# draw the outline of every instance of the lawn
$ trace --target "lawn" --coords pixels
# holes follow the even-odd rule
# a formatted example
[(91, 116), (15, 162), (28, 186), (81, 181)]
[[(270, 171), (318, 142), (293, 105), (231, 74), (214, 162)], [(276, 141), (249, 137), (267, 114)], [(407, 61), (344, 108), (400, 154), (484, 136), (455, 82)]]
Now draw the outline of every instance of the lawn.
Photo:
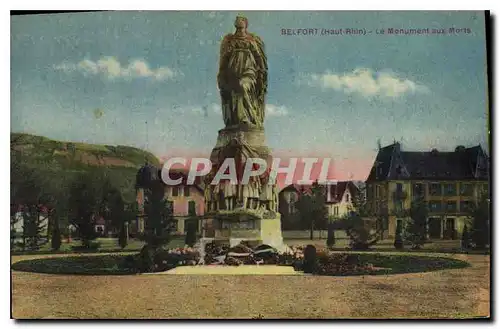
[[(396, 252), (390, 240), (376, 244), (375, 250), (387, 256), (382, 263), (376, 261), (376, 253), (370, 253), (374, 265), (391, 267), (394, 273), (409, 272), (420, 272), (388, 275), (371, 275), (336, 277), (328, 276), (241, 276), (219, 275), (215, 276), (165, 275), (80, 275), (48, 274), (12, 271), (12, 315), (18, 319), (49, 318), (111, 319), (226, 318), (329, 318), (433, 318), (462, 318), (487, 317), (490, 313), (490, 255), (451, 254), (459, 249), (460, 241), (439, 240), (425, 245), (423, 250)], [(64, 264), (59, 273), (71, 267), (100, 274), (108, 274), (109, 262), (116, 262), (120, 257), (137, 252), (142, 246), (141, 241), (131, 240), (124, 252), (115, 252), (116, 256), (107, 256), (106, 251), (119, 250), (116, 239), (102, 238), (99, 252), (102, 262), (94, 262), (93, 254), (47, 254), (48, 247), (34, 255), (13, 255), (10, 262), (48, 258), (61, 258), (61, 260), (37, 260), (33, 263), (25, 262), (23, 266), (47, 264), (53, 268)], [(436, 267), (424, 273), (412, 259), (416, 256), (453, 258), (452, 264), (445, 269), (437, 262)], [(291, 237), (285, 233), (285, 243), (289, 245), (302, 245), (313, 244), (319, 247), (325, 246), (325, 239), (309, 240), (298, 234)], [(337, 239), (336, 249), (343, 250), (348, 246), (347, 239)], [(175, 247), (184, 245), (183, 237), (176, 237), (169, 246)], [(68, 253), (71, 245), (79, 245), (76, 240), (70, 244), (64, 243), (62, 251)], [(408, 269), (408, 260), (415, 270)], [(464, 261), (471, 266), (459, 266)], [(399, 255), (405, 255), (406, 264)]]
[[(65, 257), (46, 257), (21, 260), (12, 264), (12, 269), (16, 271), (57, 274), (100, 275), (112, 275), (133, 274), (137, 273), (131, 268), (125, 268), (122, 266), (134, 252), (122, 252), (119, 253), (85, 254), (75, 255), (68, 255)], [(381, 275), (424, 272), (448, 269), (453, 268), (462, 268), (470, 266), (467, 262), (446, 257), (438, 257), (433, 254), (415, 254), (400, 252), (389, 253), (367, 252), (343, 252), (335, 254), (342, 257), (347, 254), (357, 256), (357, 265), (372, 264), (378, 270), (370, 270), (370, 275)], [(342, 272), (334, 275), (346, 275), (346, 276), (367, 274), (369, 272), (360, 272), (356, 273), (346, 272)]]
[[(284, 243), (288, 245), (305, 245), (312, 244), (318, 247), (322, 248), (326, 247), (326, 235), (316, 231), (314, 235), (315, 239), (310, 241), (308, 231), (283, 231)], [(145, 245), (142, 241), (135, 239), (130, 239), (128, 245), (122, 250), (119, 246), (116, 238), (99, 238), (96, 240), (100, 245), (98, 252), (103, 252), (138, 251)], [(461, 253), (460, 246), (460, 240), (435, 240), (425, 244), (421, 250), (417, 251), (412, 251), (406, 248), (406, 251), (427, 253), (432, 252)], [(70, 248), (81, 244), (79, 240), (72, 240), (69, 244), (65, 238), (59, 251), (52, 251), (49, 243), (42, 246), (40, 250), (31, 252), (27, 251), (23, 252), (19, 251), (12, 252), (13, 255), (20, 254), (77, 253)], [(395, 251), (393, 244), (394, 240), (382, 240), (372, 248), (377, 251)], [(349, 240), (345, 238), (337, 238), (334, 250), (345, 250), (349, 248)], [(175, 248), (184, 246), (184, 236), (174, 236), (168, 247)]]
[[(94, 241), (100, 244), (99, 248), (97, 252), (125, 252), (138, 251), (144, 246), (144, 242), (136, 239), (130, 239), (128, 244), (123, 250), (118, 244), (118, 238), (99, 238)], [(50, 243), (41, 246), (40, 250), (34, 251), (16, 251), (12, 252), (13, 255), (28, 254), (47, 254), (70, 253), (79, 253), (79, 251), (73, 251), (72, 248), (74, 246), (76, 247), (81, 245), (81, 242), (79, 240), (73, 239), (68, 243), (67, 239), (63, 239), (62, 243), (59, 251), (52, 251)], [(174, 248), (184, 246), (184, 237), (179, 237), (177, 236), (172, 238), (172, 240), (169, 245), (169, 247)]]
[[(434, 254), (428, 256), (449, 257), (470, 263), (469, 267), (433, 271), (429, 272), (387, 275), (335, 277), (325, 276), (250, 276), (152, 275), (92, 276), (52, 275), (12, 271), (12, 316), (17, 319), (51, 318), (56, 319), (161, 319), (238, 318), (242, 319), (301, 318), (347, 319), (356, 318), (462, 318), (487, 317), (490, 313), (490, 255)], [(12, 257), (12, 262), (43, 257), (67, 257), (67, 255), (29, 255)]]

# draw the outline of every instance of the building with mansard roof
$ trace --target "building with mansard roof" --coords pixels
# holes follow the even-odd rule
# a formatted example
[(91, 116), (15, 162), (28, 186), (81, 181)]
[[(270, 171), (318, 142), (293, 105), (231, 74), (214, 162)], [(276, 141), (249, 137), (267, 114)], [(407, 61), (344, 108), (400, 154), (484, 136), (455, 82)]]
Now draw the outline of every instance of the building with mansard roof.
[(428, 234), (430, 238), (437, 238), (454, 239), (459, 238), (464, 226), (467, 222), (471, 206), (478, 201), (481, 196), (489, 191), (489, 158), (480, 145), (467, 148), (459, 145), (453, 152), (442, 152), (435, 149), (426, 152), (418, 151), (403, 151), (400, 143), (396, 143), (380, 148), (366, 182), (366, 195), (369, 205), (378, 211), (388, 211), (389, 215), (388, 220), (384, 227), (386, 236), (390, 238), (394, 237), (398, 224), (404, 226), (406, 218), (399, 218), (397, 214), (405, 213), (401, 210), (409, 209), (412, 201), (421, 198), (426, 202), (429, 211), (428, 224)]

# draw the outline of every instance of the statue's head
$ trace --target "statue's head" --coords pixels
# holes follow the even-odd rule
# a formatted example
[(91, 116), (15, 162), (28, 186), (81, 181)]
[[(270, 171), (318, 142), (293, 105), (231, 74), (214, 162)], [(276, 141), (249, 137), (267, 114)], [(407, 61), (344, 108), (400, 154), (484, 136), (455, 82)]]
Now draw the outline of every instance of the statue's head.
[(248, 26), (248, 21), (246, 17), (242, 16), (237, 16), (235, 20), (234, 26), (238, 29), (246, 29)]

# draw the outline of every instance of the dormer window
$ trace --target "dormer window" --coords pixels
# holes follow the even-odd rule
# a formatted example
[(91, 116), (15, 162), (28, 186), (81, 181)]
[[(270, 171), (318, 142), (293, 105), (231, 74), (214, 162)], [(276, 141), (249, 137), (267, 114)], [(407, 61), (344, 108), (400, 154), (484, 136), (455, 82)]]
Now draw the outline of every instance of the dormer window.
[(346, 194), (346, 202), (349, 202), (349, 198), (350, 198), (349, 194)]

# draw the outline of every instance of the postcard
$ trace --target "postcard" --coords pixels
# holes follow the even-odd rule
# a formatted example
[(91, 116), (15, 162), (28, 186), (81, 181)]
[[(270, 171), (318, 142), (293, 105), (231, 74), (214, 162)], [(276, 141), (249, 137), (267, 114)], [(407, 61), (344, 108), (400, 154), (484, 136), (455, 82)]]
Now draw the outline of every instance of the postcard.
[(96, 11), (34, 14), (20, 13), (11, 16), (11, 201), (10, 224), (12, 319), (490, 319), (490, 233), (491, 189), (489, 11), (246, 11)]

